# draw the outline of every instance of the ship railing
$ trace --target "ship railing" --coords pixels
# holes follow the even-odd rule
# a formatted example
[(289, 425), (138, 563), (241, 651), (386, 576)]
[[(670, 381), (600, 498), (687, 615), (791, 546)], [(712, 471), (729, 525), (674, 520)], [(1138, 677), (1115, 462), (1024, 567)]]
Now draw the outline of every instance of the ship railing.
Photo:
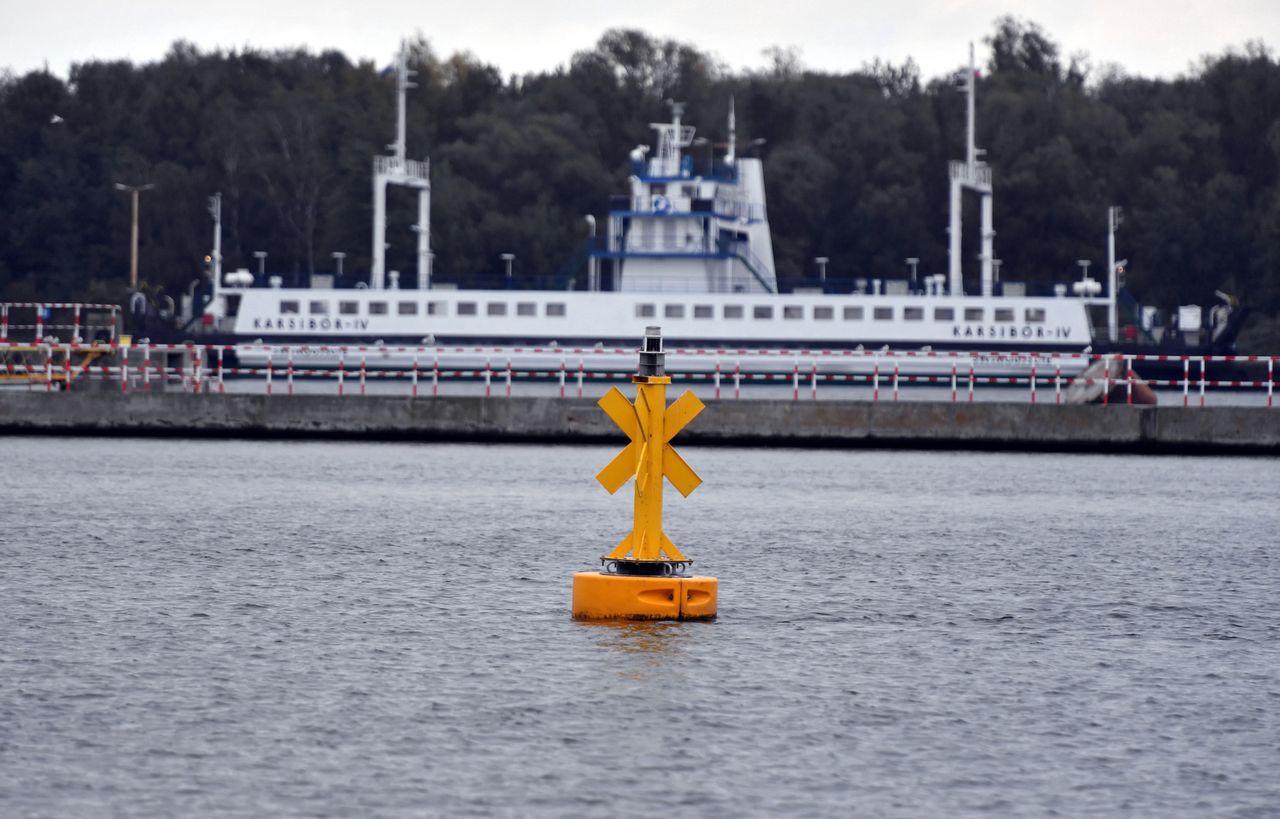
[(949, 174), (951, 179), (956, 180), (970, 186), (985, 187), (989, 188), (992, 184), (992, 173), (991, 166), (981, 162), (971, 165), (965, 162), (955, 161), (949, 161)]
[(374, 167), (375, 173), (399, 178), (429, 181), (430, 177), (430, 166), (429, 161), (421, 161), (390, 156), (374, 156)]
[(50, 338), (79, 345), (89, 340), (114, 345), (119, 337), (121, 308), (117, 305), (109, 304), (65, 302), (0, 302), (0, 343), (28, 342), (38, 344)]
[(743, 242), (721, 240), (718, 244), (721, 252), (737, 259), (743, 263), (764, 292), (774, 293), (777, 289), (776, 274)]
[[(1140, 405), (1153, 390), (1165, 404), (1187, 408), (1224, 405), (1274, 407), (1280, 356), (1233, 355), (1199, 356), (982, 351), (738, 348), (710, 347), (667, 348), (667, 374), (714, 400), (778, 396), (778, 387), (789, 390), (791, 400), (818, 400), (820, 386), (824, 398), (883, 401), (1075, 403), (1076, 394), (1096, 393), (1093, 404)], [(91, 389), (127, 392), (177, 391), (198, 394), (252, 393), (439, 396), (445, 386), (474, 394), (478, 382), (486, 397), (515, 395), (517, 384), (538, 385), (536, 395), (558, 389), (559, 397), (583, 397), (590, 385), (629, 381), (635, 371), (633, 347), (507, 346), (267, 345), (152, 344), (145, 341), (134, 345), (44, 343), (37, 345), (0, 342), (0, 385), (56, 393)], [(1141, 372), (1155, 365), (1164, 377), (1142, 377)]]
[(717, 196), (713, 204), (713, 210), (717, 217), (736, 220), (743, 220), (750, 223), (767, 221), (767, 209), (764, 204), (744, 201), (730, 197)]

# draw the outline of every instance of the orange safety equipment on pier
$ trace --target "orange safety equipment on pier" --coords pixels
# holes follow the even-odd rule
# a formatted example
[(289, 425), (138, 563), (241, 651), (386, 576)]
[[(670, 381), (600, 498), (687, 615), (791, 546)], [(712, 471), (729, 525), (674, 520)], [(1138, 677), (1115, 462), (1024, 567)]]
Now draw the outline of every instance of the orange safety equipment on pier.
[(687, 391), (668, 407), (664, 391), (672, 379), (665, 375), (660, 328), (648, 326), (640, 354), (639, 370), (632, 380), (638, 389), (634, 404), (614, 387), (598, 403), (631, 441), (596, 477), (611, 495), (633, 477), (635, 481), (633, 528), (614, 549), (601, 558), (605, 570), (574, 574), (572, 612), (576, 619), (601, 619), (704, 620), (716, 617), (717, 579), (710, 577), (683, 575), (691, 563), (662, 530), (662, 500), (664, 477), (687, 497), (702, 481), (670, 444), (671, 439), (705, 408), (692, 392)]

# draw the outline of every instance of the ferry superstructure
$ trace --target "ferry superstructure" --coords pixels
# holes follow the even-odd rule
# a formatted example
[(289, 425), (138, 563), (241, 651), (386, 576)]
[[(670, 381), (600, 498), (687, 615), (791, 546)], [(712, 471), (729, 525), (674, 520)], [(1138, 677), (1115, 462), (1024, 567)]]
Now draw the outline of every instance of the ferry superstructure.
[[(528, 347), (629, 345), (644, 326), (660, 323), (669, 348), (799, 348), (1019, 352), (1040, 356), (1087, 351), (1117, 340), (1114, 244), (1110, 248), (1108, 288), (1091, 279), (1056, 285), (1053, 296), (1030, 296), (1017, 284), (997, 285), (993, 274), (992, 173), (973, 143), (973, 51), (967, 85), (969, 108), (966, 160), (951, 163), (950, 271), (918, 280), (871, 280), (847, 293), (813, 292), (780, 293), (774, 263), (761, 160), (737, 155), (734, 115), (730, 104), (728, 151), (699, 174), (687, 149), (695, 144), (694, 129), (683, 122), (684, 106), (673, 103), (671, 122), (652, 124), (657, 146), (634, 149), (627, 197), (616, 197), (607, 218), (602, 245), (592, 252), (585, 290), (461, 290), (436, 283), (430, 265), (430, 167), (405, 158), (404, 97), (409, 75), (402, 54), (399, 66), (397, 136), (392, 155), (374, 158), (374, 265), (365, 288), (282, 288), (279, 281), (260, 282), (244, 270), (222, 275), (216, 226), (211, 293), (200, 317), (202, 330), (223, 340), (278, 345), (498, 345)], [(419, 198), (417, 287), (402, 289), (399, 275), (385, 270), (385, 188), (390, 183), (416, 188)], [(966, 295), (960, 268), (960, 199), (966, 188), (981, 194), (981, 293)], [(1094, 338), (1088, 310), (1096, 306), (1108, 312), (1110, 338)], [(1008, 359), (1014, 369), (1026, 366), (1024, 357)], [(602, 266), (610, 267), (607, 288)]]

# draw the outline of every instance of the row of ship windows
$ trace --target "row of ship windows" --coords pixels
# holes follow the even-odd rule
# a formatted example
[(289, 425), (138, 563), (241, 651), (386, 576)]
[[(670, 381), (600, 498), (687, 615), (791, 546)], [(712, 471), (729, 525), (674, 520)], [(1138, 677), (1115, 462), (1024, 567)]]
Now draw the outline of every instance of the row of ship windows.
[[(835, 306), (825, 305), (808, 306), (802, 305), (783, 305), (781, 309), (781, 318), (788, 320), (803, 320), (807, 313), (813, 320), (835, 320), (837, 314)], [(899, 315), (899, 308), (891, 306), (876, 306), (871, 309), (871, 318), (876, 321), (894, 321)], [(862, 306), (842, 306), (839, 315), (845, 321), (865, 321), (866, 309)], [(925, 321), (925, 307), (909, 306), (900, 309), (900, 319), (907, 321)], [(753, 305), (749, 311), (752, 319), (769, 320), (775, 318), (775, 307), (771, 305)], [(685, 304), (662, 304), (664, 318), (681, 319), (689, 315)], [(933, 321), (956, 322), (956, 309), (952, 307), (933, 307), (932, 312)], [(965, 307), (962, 312), (964, 322), (986, 322), (985, 307)], [(722, 305), (723, 319), (744, 319), (748, 313), (744, 305)], [(716, 312), (713, 305), (692, 305), (693, 319), (713, 319)], [(1016, 321), (1014, 308), (994, 308), (992, 320), (996, 322), (1012, 322)], [(1026, 323), (1043, 323), (1046, 319), (1045, 310), (1041, 308), (1025, 308), (1024, 319)], [(657, 318), (657, 304), (636, 304), (636, 317), (641, 318)]]
[[(539, 314), (538, 302), (516, 302), (514, 316), (535, 317)], [(543, 315), (549, 317), (564, 317), (566, 313), (566, 303), (548, 302), (541, 305)], [(480, 305), (473, 301), (459, 301), (456, 305), (456, 314), (460, 316), (475, 316), (480, 314)], [(338, 301), (337, 315), (360, 316), (360, 301)], [(415, 301), (401, 301), (396, 304), (396, 314), (402, 316), (415, 316), (419, 314), (419, 303)], [(484, 305), (484, 314), (490, 316), (508, 316), (508, 302), (489, 302)], [(425, 314), (435, 316), (447, 315), (449, 303), (444, 301), (430, 301), (425, 303)], [(301, 315), (302, 303), (296, 300), (282, 300), (278, 308), (281, 315)], [(324, 316), (330, 314), (331, 302), (315, 300), (307, 303), (308, 314)], [(373, 316), (389, 314), (390, 306), (386, 301), (369, 301), (367, 305), (367, 314)]]
[[(836, 320), (836, 307), (829, 305), (782, 305), (780, 313), (783, 320), (803, 320), (807, 314), (814, 320)], [(662, 315), (668, 319), (682, 319), (690, 315), (695, 319), (714, 319), (716, 308), (712, 305), (663, 304)], [(840, 319), (847, 321), (861, 321), (866, 319), (866, 309), (862, 306), (847, 305), (840, 308)], [(900, 309), (892, 306), (876, 306), (871, 308), (871, 318), (876, 321), (894, 321)], [(513, 315), (524, 317), (539, 316), (539, 304), (534, 302), (515, 302)], [(484, 316), (505, 316), (509, 314), (509, 303), (500, 301), (484, 303)], [(748, 315), (744, 305), (722, 305), (721, 317), (728, 320), (743, 319)], [(480, 304), (473, 301), (458, 301), (455, 309), (458, 316), (480, 316)], [(775, 316), (775, 307), (771, 305), (755, 305), (750, 308), (751, 319), (772, 320)], [(925, 308), (918, 306), (901, 307), (901, 319), (905, 321), (925, 321)], [(549, 317), (565, 317), (567, 304), (561, 302), (542, 303), (542, 315)], [(938, 322), (956, 322), (956, 309), (952, 307), (933, 307), (932, 318)], [(986, 309), (979, 307), (962, 308), (963, 322), (986, 322)], [(425, 305), (425, 315), (442, 316), (448, 314), (448, 301), (427, 301)], [(419, 301), (401, 301), (396, 304), (396, 314), (403, 316), (419, 315)], [(658, 304), (640, 303), (635, 306), (636, 317), (648, 319), (658, 317)], [(337, 315), (360, 315), (360, 301), (338, 301)], [(308, 313), (312, 315), (329, 315), (331, 306), (329, 301), (315, 300), (307, 303)], [(390, 304), (384, 301), (369, 301), (367, 305), (368, 316), (389, 315)], [(994, 308), (992, 320), (996, 322), (1012, 322), (1016, 321), (1014, 308)], [(1025, 323), (1042, 323), (1046, 320), (1044, 308), (1024, 308)], [(280, 315), (300, 315), (302, 303), (296, 300), (281, 300)]]

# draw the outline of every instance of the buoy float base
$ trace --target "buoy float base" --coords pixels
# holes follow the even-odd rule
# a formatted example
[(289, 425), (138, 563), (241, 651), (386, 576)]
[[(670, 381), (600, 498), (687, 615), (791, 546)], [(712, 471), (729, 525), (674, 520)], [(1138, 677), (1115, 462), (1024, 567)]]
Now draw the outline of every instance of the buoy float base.
[(672, 577), (622, 575), (599, 572), (581, 572), (574, 575), (573, 584), (572, 615), (575, 619), (594, 620), (711, 620), (717, 616), (717, 578), (704, 576)]

